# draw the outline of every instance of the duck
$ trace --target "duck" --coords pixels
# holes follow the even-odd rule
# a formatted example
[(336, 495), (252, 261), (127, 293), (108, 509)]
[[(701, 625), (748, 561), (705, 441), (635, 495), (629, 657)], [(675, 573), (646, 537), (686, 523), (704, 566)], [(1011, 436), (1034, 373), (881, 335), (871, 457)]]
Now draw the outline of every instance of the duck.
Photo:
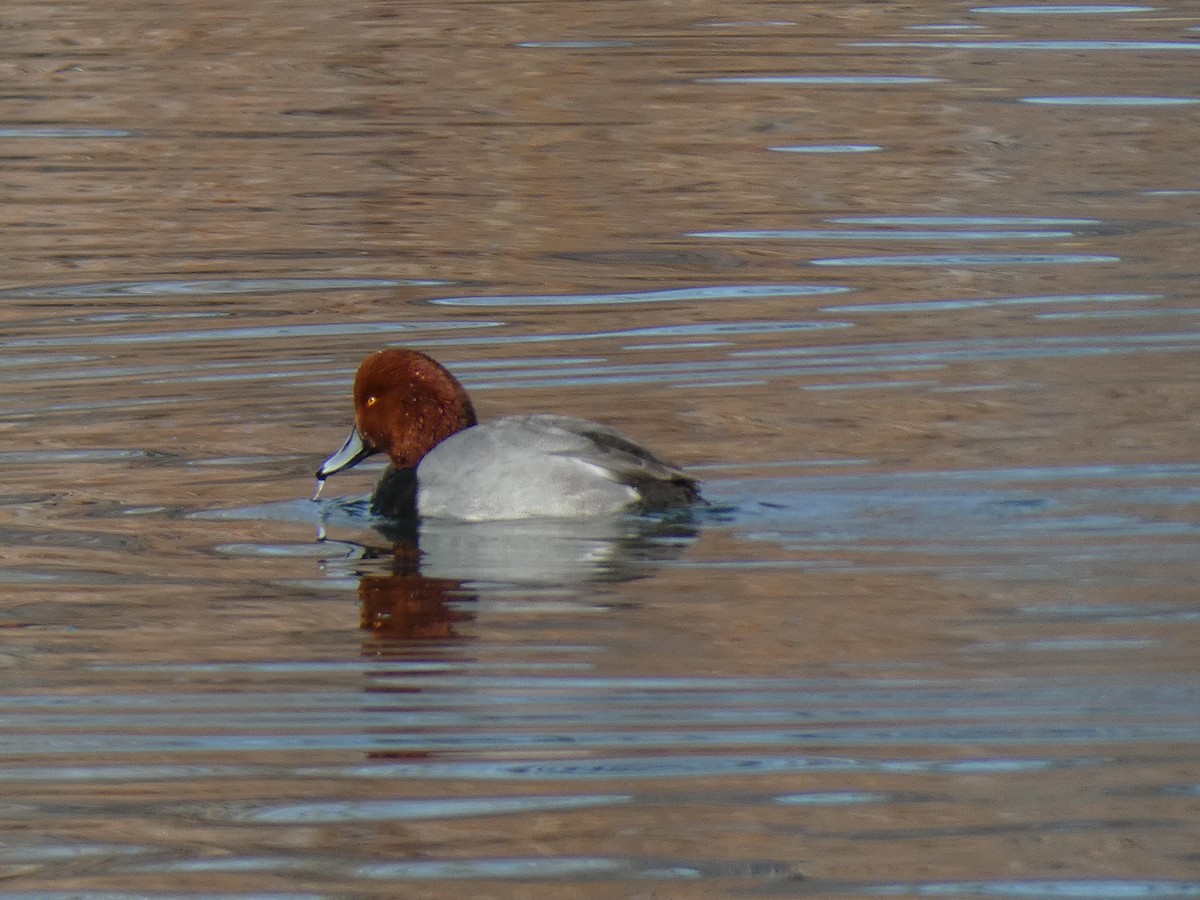
[(544, 413), (510, 416), (480, 424), (466, 389), (442, 364), (421, 351), (390, 346), (365, 357), (358, 369), (353, 384), (354, 424), (344, 445), (316, 470), (318, 496), (327, 477), (352, 467), (375, 453), (385, 453), (390, 461), (371, 498), (371, 514), (388, 519), (445, 518), (474, 521), (555, 517), (594, 517), (629, 511), (652, 512), (704, 503), (697, 480), (610, 426), (566, 416)]

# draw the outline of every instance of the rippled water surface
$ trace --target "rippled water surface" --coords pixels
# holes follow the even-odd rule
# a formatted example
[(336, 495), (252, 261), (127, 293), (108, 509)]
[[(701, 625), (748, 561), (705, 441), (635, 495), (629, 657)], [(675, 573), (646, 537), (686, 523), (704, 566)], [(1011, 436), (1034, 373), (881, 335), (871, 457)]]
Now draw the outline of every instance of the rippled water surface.
[[(1193, 4), (695, 3), (69, 2), (12, 0), (0, 28), (0, 322), (0, 538), (0, 897), (671, 897), (736, 896), (1154, 898), (1200, 897), (1200, 410), (1197, 405), (1200, 13)], [(533, 409), (603, 419), (694, 470), (712, 506), (671, 518), (463, 525), (427, 521), (416, 535), (375, 530), (358, 509), (379, 467), (338, 475), (312, 503), (312, 471), (345, 437), (352, 373), (364, 354), (389, 343), (425, 348), (463, 378), (484, 417)]]

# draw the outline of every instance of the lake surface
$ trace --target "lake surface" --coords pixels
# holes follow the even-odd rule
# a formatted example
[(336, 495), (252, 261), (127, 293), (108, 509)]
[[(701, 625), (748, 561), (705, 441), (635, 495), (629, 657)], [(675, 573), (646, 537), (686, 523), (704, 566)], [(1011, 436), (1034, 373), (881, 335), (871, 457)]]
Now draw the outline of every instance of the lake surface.
[[(11, 2), (0, 33), (0, 318), (0, 537), (0, 897), (766, 897), (1167, 898), (1200, 896), (1200, 239), (1200, 9), (1181, 0), (1142, 5), (521, 2)], [(416, 549), (355, 514), (380, 467), (338, 475), (312, 503), (313, 471), (345, 438), (357, 362), (388, 343), (430, 351), (464, 380), (483, 418), (532, 409), (604, 420), (693, 470), (712, 505), (689, 515), (594, 522), (424, 523)]]

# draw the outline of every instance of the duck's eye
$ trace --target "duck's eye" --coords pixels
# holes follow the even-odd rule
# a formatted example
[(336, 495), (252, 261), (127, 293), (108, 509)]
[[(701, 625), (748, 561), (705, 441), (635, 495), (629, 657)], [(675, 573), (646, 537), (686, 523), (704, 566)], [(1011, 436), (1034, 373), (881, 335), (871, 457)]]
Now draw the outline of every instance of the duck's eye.
[(378, 397), (373, 395), (366, 398), (365, 404), (367, 407), (371, 407), (375, 405), (378, 401)]

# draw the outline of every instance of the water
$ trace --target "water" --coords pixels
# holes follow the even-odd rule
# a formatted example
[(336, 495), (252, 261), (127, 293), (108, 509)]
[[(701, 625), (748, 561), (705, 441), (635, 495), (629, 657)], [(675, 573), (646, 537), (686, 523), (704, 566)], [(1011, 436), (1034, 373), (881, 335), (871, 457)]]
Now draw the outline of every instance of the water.
[[(690, 4), (576, 3), (335, 4), (10, 3), (4, 31), (2, 254), (0, 672), (0, 897), (673, 897), (728, 896), (1170, 898), (1200, 896), (1200, 606), (1200, 418), (1196, 413), (1197, 17), (1190, 5)], [(363, 355), (388, 342), (426, 348), (463, 377), (483, 417), (534, 409), (604, 419), (696, 471), (713, 506), (694, 515), (655, 520), (424, 527), (419, 551), (356, 514), (379, 468), (338, 475), (314, 504), (312, 471), (345, 438), (352, 372)]]

